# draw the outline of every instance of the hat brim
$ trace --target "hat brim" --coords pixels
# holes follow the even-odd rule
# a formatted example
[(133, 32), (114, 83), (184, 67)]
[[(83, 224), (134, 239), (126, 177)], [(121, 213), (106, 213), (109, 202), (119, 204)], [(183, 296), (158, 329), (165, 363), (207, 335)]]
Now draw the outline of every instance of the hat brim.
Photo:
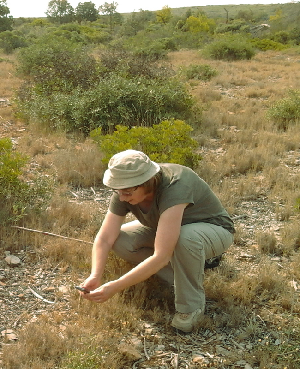
[(104, 185), (111, 188), (116, 189), (122, 189), (134, 187), (143, 184), (157, 174), (160, 170), (160, 166), (156, 163), (152, 161), (151, 166), (148, 171), (142, 174), (135, 177), (134, 176), (129, 178), (115, 178), (112, 173), (110, 169), (107, 169), (104, 174), (103, 181)]

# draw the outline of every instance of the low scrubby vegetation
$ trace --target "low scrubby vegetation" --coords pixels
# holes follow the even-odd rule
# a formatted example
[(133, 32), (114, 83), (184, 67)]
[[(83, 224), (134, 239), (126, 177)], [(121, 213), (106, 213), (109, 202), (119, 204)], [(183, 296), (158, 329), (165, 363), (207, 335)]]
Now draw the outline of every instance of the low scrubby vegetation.
[(0, 165), (0, 221), (3, 226), (13, 224), (26, 216), (37, 216), (43, 211), (44, 211), (51, 196), (52, 181), (43, 176), (39, 175), (35, 173), (26, 179), (23, 175), (24, 173), (24, 165), (28, 162), (29, 158), (13, 150), (13, 145), (11, 140), (7, 138), (0, 139), (0, 154), (1, 158)]
[(104, 155), (103, 162), (107, 164), (110, 158), (118, 152), (130, 149), (139, 150), (145, 152), (154, 162), (167, 162), (176, 163), (193, 168), (197, 167), (201, 158), (200, 155), (195, 152), (198, 146), (197, 141), (191, 137), (192, 127), (183, 121), (173, 119), (169, 121), (163, 121), (158, 124), (153, 124), (152, 127), (133, 127), (129, 129), (125, 126), (117, 126), (115, 131), (110, 135), (103, 135), (102, 130), (98, 129), (91, 132), (91, 136), (99, 145), (100, 150)]

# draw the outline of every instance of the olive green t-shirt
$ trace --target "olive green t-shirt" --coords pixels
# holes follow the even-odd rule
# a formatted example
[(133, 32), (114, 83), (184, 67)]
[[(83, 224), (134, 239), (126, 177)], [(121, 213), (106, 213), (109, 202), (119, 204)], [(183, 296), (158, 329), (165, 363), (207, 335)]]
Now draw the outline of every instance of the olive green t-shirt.
[(197, 175), (194, 171), (187, 167), (177, 164), (160, 164), (162, 175), (162, 179), (157, 189), (156, 194), (151, 207), (147, 213), (143, 213), (138, 205), (132, 205), (125, 201), (120, 201), (118, 194), (113, 194), (110, 201), (109, 210), (116, 215), (123, 216), (130, 212), (144, 225), (156, 229), (161, 214), (167, 209), (175, 205), (186, 203), (190, 204), (185, 209), (183, 214), (182, 225), (191, 223), (204, 222), (219, 225), (233, 233), (234, 233), (234, 227), (233, 222), (217, 197), (206, 182)]

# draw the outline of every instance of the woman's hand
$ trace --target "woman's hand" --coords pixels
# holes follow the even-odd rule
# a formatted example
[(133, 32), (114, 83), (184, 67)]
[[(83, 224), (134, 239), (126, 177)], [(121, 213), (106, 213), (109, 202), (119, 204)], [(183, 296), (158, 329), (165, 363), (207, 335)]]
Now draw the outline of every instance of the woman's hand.
[[(117, 281), (110, 281), (101, 286), (96, 289), (90, 291), (92, 292), (83, 294), (82, 292), (82, 297), (88, 300), (98, 303), (102, 303), (108, 300), (109, 299), (118, 292), (120, 291), (117, 286)], [(86, 288), (87, 288), (85, 284), (84, 286)]]
[[(86, 290), (91, 291), (95, 290), (97, 288), (101, 285), (101, 280), (92, 275), (90, 275), (81, 285), (82, 288), (83, 286)], [(82, 295), (87, 293), (81, 293)]]

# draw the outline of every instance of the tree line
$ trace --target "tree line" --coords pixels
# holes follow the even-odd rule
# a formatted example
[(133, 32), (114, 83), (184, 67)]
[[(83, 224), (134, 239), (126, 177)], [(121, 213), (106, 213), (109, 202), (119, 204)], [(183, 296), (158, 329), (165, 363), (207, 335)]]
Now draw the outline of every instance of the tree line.
[[(91, 1), (87, 2), (79, 2), (76, 8), (73, 8), (71, 4), (66, 0), (52, 0), (48, 2), (48, 7), (45, 14), (50, 22), (55, 23), (61, 24), (70, 23), (75, 21), (80, 24), (84, 21), (88, 21), (93, 22), (97, 20), (101, 14), (110, 18), (117, 14), (116, 10), (118, 5), (115, 1), (111, 3), (106, 2), (97, 9), (95, 4)], [(7, 4), (6, 0), (0, 0), (0, 32), (8, 30), (12, 30), (14, 21), (12, 16), (10, 14), (10, 10)]]

